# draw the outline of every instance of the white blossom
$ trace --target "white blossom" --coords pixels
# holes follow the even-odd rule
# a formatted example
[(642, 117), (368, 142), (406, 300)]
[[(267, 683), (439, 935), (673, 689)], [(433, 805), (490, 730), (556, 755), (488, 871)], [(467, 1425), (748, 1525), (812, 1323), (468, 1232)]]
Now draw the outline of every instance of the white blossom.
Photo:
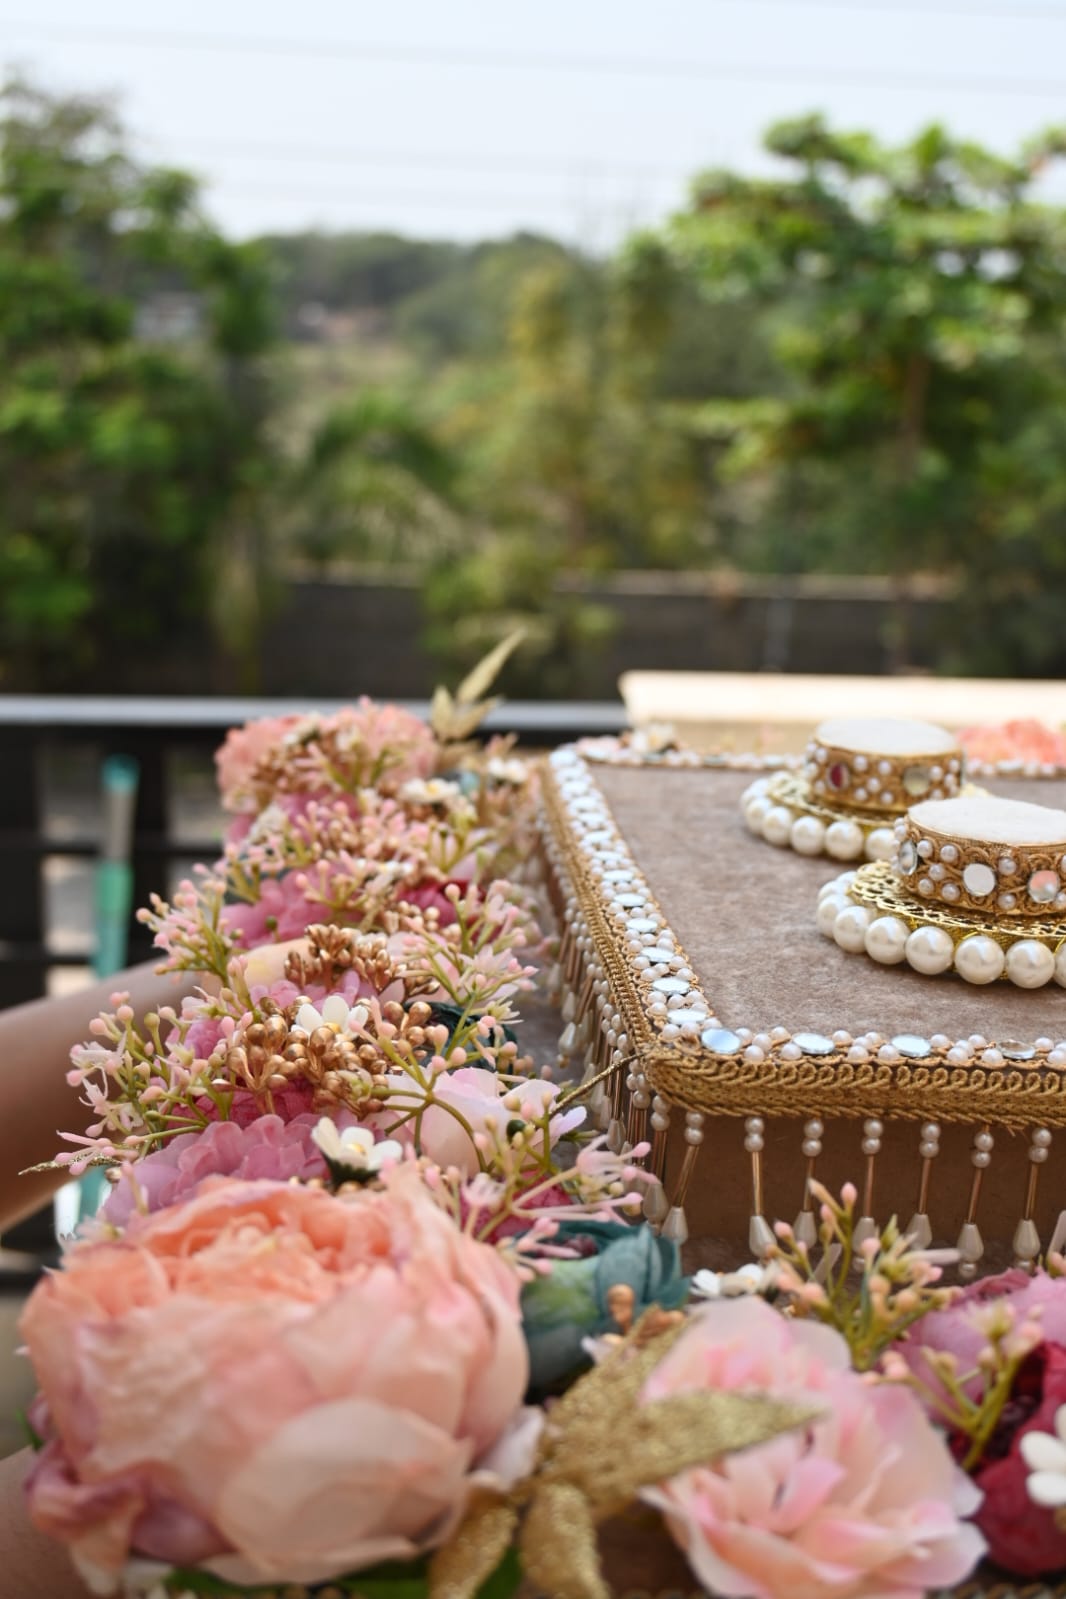
[(385, 1163), (402, 1159), (403, 1147), (398, 1141), (386, 1139), (376, 1143), (373, 1134), (368, 1128), (353, 1126), (340, 1130), (332, 1120), (325, 1117), (320, 1119), (312, 1133), (312, 1139), (332, 1167), (343, 1168), (360, 1173), (373, 1173), (379, 1171)]
[(1025, 1434), (1020, 1441), (1020, 1452), (1029, 1470), (1026, 1485), (1029, 1496), (1036, 1504), (1053, 1509), (1066, 1506), (1066, 1405), (1058, 1408), (1054, 1420), (1055, 1434), (1036, 1431)]

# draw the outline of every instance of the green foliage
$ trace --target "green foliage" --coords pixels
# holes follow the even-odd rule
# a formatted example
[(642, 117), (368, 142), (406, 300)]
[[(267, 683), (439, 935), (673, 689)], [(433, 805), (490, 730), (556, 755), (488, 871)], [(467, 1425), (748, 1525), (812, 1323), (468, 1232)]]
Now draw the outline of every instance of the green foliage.
[[(6, 488), (0, 508), (0, 664), (21, 671), (23, 681), (47, 682), (55, 665), (90, 664), (99, 639), (119, 654), (123, 644), (160, 639), (202, 616), (230, 534), (250, 514), (264, 477), (266, 400), (258, 359), (271, 337), (271, 289), (264, 259), (255, 247), (228, 245), (199, 216), (194, 182), (182, 173), (143, 170), (127, 156), (121, 129), (107, 104), (87, 99), (54, 99), (17, 80), (0, 95), (0, 471)], [(174, 307), (197, 327), (195, 339), (177, 344), (139, 324)]]
[(454, 522), (448, 510), (456, 473), (453, 458), (406, 400), (388, 392), (366, 389), (346, 404), (331, 411), (315, 431), (295, 478), (297, 545), (317, 562), (340, 557), (420, 565), (449, 538)]
[[(885, 147), (867, 133), (836, 134), (817, 116), (780, 124), (767, 134), (766, 147), (788, 164), (785, 177), (752, 179), (715, 171), (696, 181), (690, 210), (674, 221), (668, 239), (680, 270), (694, 274), (706, 294), (720, 303), (762, 301), (783, 377), (746, 406), (705, 402), (689, 410), (689, 424), (719, 444), (718, 479), (758, 487), (757, 513), (739, 526), (744, 564), (888, 572), (904, 587), (912, 573), (932, 570), (955, 575), (973, 611), (995, 611), (1022, 555), (1033, 564), (1029, 580), (1013, 589), (1062, 593), (1061, 514), (1055, 489), (1053, 426), (1066, 393), (1057, 343), (1066, 314), (1066, 214), (1033, 196), (1034, 176), (1063, 149), (1061, 136), (1049, 135), (1009, 161), (933, 126), (904, 147)], [(1018, 669), (1045, 670), (1061, 655), (1057, 630), (1031, 611), (1015, 639), (999, 655)], [(985, 640), (968, 640), (960, 629), (955, 660), (972, 665), (989, 659)], [(1011, 466), (1023, 450), (1031, 459), (1024, 475)], [(900, 665), (906, 657), (905, 629), (900, 625)]]

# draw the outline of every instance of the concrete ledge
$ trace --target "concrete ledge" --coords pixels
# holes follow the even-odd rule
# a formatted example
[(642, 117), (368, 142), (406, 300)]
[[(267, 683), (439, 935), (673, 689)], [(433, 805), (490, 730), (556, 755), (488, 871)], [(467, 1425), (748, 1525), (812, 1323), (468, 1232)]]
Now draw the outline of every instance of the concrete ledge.
[(787, 741), (828, 717), (875, 716), (920, 718), (954, 728), (979, 723), (997, 723), (1020, 718), (1036, 718), (1056, 728), (1066, 722), (1066, 683), (1055, 681), (925, 677), (851, 676), (761, 673), (639, 671), (622, 673), (618, 685), (632, 722), (638, 726), (659, 721), (675, 723), (687, 730), (748, 730), (754, 743), (756, 731), (779, 729)]

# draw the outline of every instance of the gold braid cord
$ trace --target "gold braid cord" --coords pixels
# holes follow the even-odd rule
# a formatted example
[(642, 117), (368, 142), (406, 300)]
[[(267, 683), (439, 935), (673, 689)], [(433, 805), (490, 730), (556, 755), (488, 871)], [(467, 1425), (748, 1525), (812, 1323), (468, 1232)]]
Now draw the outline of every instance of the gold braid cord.
[[(650, 1090), (684, 1110), (720, 1116), (881, 1117), (961, 1123), (992, 1123), (1018, 1131), (1033, 1125), (1066, 1126), (1066, 1069), (1049, 1064), (1046, 1041), (1023, 1048), (1004, 1042), (997, 1046), (1007, 1063), (991, 1066), (978, 1060), (961, 1065), (946, 1059), (954, 1040), (918, 1058), (907, 1058), (888, 1042), (866, 1061), (848, 1058), (855, 1051), (831, 1046), (832, 1021), (827, 1019), (822, 1049), (808, 1053), (780, 1028), (769, 1049), (739, 1047), (727, 1054), (709, 1049), (698, 1037), (663, 1038), (669, 1015), (655, 1015), (650, 1008), (654, 996), (648, 974), (637, 969), (628, 946), (625, 913), (616, 909), (585, 845), (562, 786), (566, 773), (584, 772), (601, 813), (611, 814), (586, 762), (557, 765), (558, 757), (548, 765), (544, 787), (545, 825), (561, 877), (585, 923), (628, 1039), (628, 1054), (644, 1074)], [(648, 913), (662, 914), (643, 879), (639, 893)], [(627, 855), (624, 837), (611, 818), (612, 848)], [(677, 955), (685, 953), (674, 939)]]

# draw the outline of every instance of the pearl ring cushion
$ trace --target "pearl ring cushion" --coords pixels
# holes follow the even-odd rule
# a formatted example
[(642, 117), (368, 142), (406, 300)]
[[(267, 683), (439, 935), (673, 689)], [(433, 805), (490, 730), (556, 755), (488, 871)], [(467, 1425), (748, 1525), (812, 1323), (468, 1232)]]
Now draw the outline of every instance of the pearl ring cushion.
[(970, 984), (983, 985), (1002, 979), (1022, 988), (1037, 988), (1053, 981), (1066, 988), (1066, 811), (1012, 799), (969, 795), (950, 800), (925, 802), (913, 807), (897, 825), (898, 853), (894, 864), (876, 863), (842, 875), (821, 889), (816, 917), (819, 930), (847, 952), (862, 952), (883, 965), (905, 964), (928, 976), (953, 970)]
[(826, 854), (841, 861), (890, 860), (896, 855), (895, 822), (917, 798), (941, 799), (957, 793), (963, 781), (963, 753), (951, 733), (921, 720), (833, 719), (820, 724), (807, 747), (803, 769), (758, 778), (741, 796), (741, 811), (748, 829), (766, 841), (811, 856)]

